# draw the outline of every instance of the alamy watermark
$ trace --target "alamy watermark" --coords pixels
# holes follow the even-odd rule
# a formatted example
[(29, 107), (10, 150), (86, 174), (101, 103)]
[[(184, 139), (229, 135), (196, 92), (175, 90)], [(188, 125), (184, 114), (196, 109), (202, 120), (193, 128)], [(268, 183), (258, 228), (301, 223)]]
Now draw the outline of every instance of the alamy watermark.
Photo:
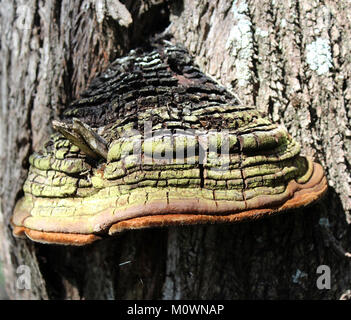
[(30, 6), (26, 4), (20, 4), (16, 9), (16, 19), (15, 23), (16, 27), (20, 30), (27, 30), (31, 29), (33, 21), (33, 8)]
[(317, 288), (321, 290), (328, 289), (328, 290), (331, 289), (331, 270), (329, 266), (327, 265), (319, 265), (316, 271), (317, 274), (321, 274), (320, 275), (317, 279), (316, 284)]
[[(25, 265), (21, 265), (17, 268), (16, 272), (18, 276), (17, 275), (16, 284), (16, 288), (20, 290), (30, 290), (31, 288), (31, 270), (29, 266)], [(331, 288), (331, 270), (329, 266), (327, 265), (321, 265), (317, 267), (316, 272), (319, 275), (316, 281), (316, 285), (319, 290), (330, 290)], [(297, 276), (296, 274), (293, 278), (293, 281)]]
[(211, 167), (215, 170), (228, 170), (230, 162), (230, 148), (235, 148), (239, 149), (239, 142), (235, 137), (230, 135), (229, 130), (224, 129), (220, 131), (212, 130), (178, 129), (164, 129), (152, 130), (152, 121), (145, 121), (143, 136), (137, 129), (130, 129), (124, 132), (122, 136), (115, 143), (119, 144), (121, 149), (121, 158), (128, 164), (153, 164), (157, 163), (168, 164), (193, 164), (197, 163), (201, 165), (211, 162)]
[(29, 266), (25, 265), (21, 265), (17, 268), (16, 272), (18, 276), (17, 275), (16, 284), (16, 288), (20, 290), (30, 290), (31, 288), (31, 270)]

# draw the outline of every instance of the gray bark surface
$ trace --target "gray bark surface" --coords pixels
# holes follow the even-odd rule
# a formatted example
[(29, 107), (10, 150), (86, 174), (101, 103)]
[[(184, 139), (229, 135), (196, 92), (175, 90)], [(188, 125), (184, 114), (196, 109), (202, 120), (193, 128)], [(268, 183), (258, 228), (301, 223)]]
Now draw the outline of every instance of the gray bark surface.
[[(349, 1), (231, 1), (227, 0), (205, 1), (176, 1), (148, 0), (138, 1), (82, 0), (78, 1), (2, 0), (0, 4), (0, 234), (0, 253), (8, 297), (14, 299), (337, 299), (350, 297), (351, 283), (351, 231), (351, 123), (351, 26)], [(52, 131), (51, 121), (60, 115), (64, 105), (76, 98), (92, 79), (112, 61), (135, 47), (144, 45), (150, 36), (167, 28), (175, 43), (181, 43), (194, 57), (200, 68), (236, 93), (243, 103), (253, 104), (271, 116), (274, 121), (284, 124), (288, 130), (302, 145), (303, 154), (312, 156), (325, 167), (330, 188), (324, 200), (310, 207), (254, 222), (231, 225), (192, 226), (134, 231), (81, 248), (36, 244), (30, 241), (13, 238), (9, 222), (16, 200), (22, 196), (22, 186), (27, 174), (29, 154), (38, 150)], [(331, 289), (319, 290), (316, 285), (317, 267), (325, 264), (331, 269)], [(21, 290), (16, 287), (18, 265), (28, 265), (31, 271), (31, 290)]]

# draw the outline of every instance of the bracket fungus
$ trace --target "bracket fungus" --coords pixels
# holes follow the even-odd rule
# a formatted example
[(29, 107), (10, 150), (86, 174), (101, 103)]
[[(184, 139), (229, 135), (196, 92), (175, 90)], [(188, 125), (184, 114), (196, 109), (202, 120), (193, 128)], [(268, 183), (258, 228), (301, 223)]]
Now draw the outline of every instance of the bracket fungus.
[(23, 188), (25, 196), (17, 202), (12, 220), (14, 235), (27, 237), (37, 242), (76, 245), (84, 245), (124, 230), (161, 226), (243, 221), (268, 216), (278, 212), (306, 206), (320, 198), (327, 191), (327, 183), (322, 167), (311, 159), (300, 155), (300, 146), (283, 127), (273, 123), (252, 106), (242, 105), (234, 95), (201, 72), (194, 64), (186, 51), (165, 41), (155, 45), (150, 51), (132, 50), (126, 57), (118, 59), (102, 74), (94, 80), (80, 98), (69, 105), (60, 120), (52, 123), (56, 131), (44, 146), (41, 152), (32, 154), (29, 159), (30, 165), (28, 176)]

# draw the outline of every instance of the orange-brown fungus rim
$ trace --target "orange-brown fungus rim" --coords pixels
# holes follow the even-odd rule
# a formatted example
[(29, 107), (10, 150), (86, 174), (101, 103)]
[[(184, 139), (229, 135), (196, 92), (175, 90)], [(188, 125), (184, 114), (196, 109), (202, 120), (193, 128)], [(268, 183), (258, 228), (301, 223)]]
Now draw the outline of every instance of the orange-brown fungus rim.
[[(120, 221), (111, 225), (108, 229), (108, 235), (114, 235), (127, 230), (132, 230), (157, 227), (203, 224), (230, 223), (239, 222), (247, 220), (253, 220), (279, 213), (280, 212), (308, 206), (325, 195), (328, 187), (326, 177), (324, 176), (322, 167), (318, 164), (314, 163), (314, 173), (310, 180), (305, 184), (300, 185), (292, 180), (292, 187), (296, 190), (291, 198), (282, 204), (272, 208), (264, 208), (247, 210), (227, 215), (180, 214), (163, 214), (143, 216)], [(31, 240), (44, 243), (80, 246), (90, 244), (103, 238), (95, 234), (85, 234), (38, 231), (21, 226), (14, 226), (13, 232), (14, 236), (19, 237), (27, 236)]]
[(94, 242), (102, 238), (98, 236), (93, 234), (81, 234), (65, 233), (47, 232), (39, 231), (31, 229), (25, 227), (21, 227), (15, 226), (13, 230), (13, 234), (17, 237), (23, 238), (25, 236), (34, 241), (42, 243), (53, 244), (68, 245), (83, 246)]
[[(270, 216), (281, 212), (295, 209), (305, 207), (324, 196), (328, 188), (326, 179), (324, 176), (319, 184), (314, 187), (313, 191), (310, 189), (297, 191), (292, 198), (276, 208), (268, 208), (249, 210), (238, 213), (227, 215), (203, 215), (181, 214), (176, 214), (162, 215), (139, 217), (118, 222), (112, 225), (109, 230), (109, 234), (111, 235), (131, 229), (138, 229), (155, 227), (187, 225), (202, 224), (231, 223), (258, 219), (266, 216)], [(294, 197), (297, 193), (298, 197)]]

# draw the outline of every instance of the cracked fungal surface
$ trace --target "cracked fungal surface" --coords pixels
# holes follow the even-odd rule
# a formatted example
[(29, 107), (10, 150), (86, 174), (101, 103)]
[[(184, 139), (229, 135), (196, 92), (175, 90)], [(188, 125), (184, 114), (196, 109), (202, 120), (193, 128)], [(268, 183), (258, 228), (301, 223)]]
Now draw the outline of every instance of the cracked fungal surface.
[(322, 167), (308, 158), (300, 155), (300, 146), (283, 127), (276, 125), (266, 118), (253, 106), (241, 105), (235, 96), (199, 70), (185, 50), (164, 40), (155, 44), (149, 49), (132, 50), (128, 55), (113, 62), (107, 70), (93, 81), (87, 90), (65, 110), (61, 120), (52, 122), (56, 132), (44, 146), (41, 153), (31, 154), (29, 174), (23, 188), (25, 196), (17, 202), (12, 222), (15, 236), (26, 236), (38, 242), (83, 245), (124, 230), (160, 226), (239, 221), (263, 217), (282, 211), (308, 205), (322, 196), (328, 187)]

